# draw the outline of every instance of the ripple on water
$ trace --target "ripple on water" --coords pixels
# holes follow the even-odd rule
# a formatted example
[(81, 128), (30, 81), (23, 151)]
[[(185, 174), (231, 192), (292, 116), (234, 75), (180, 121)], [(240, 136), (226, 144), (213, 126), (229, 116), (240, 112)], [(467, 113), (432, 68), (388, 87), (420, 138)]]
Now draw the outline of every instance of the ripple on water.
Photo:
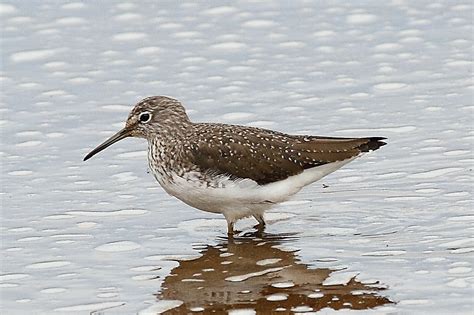
[(291, 308), (291, 311), (297, 313), (311, 312), (314, 309), (308, 306), (306, 306), (302, 305), (304, 306), (299, 306)]
[(360, 254), (363, 256), (374, 256), (378, 257), (391, 256), (396, 256), (405, 254), (407, 252), (404, 250), (387, 250), (383, 251), (376, 251), (364, 253)]
[(173, 309), (178, 307), (182, 305), (184, 301), (176, 300), (161, 300), (153, 304), (138, 312), (138, 315), (160, 314), (165, 312), (165, 311)]
[(345, 285), (350, 282), (349, 281), (357, 276), (358, 275), (353, 272), (334, 272), (330, 274), (329, 278), (325, 279), (323, 283), (324, 286), (337, 285)]
[(268, 258), (270, 259), (265, 259), (257, 261), (256, 264), (260, 266), (262, 266), (274, 264), (282, 260), (279, 258)]
[(127, 216), (142, 215), (148, 213), (148, 211), (147, 210), (137, 209), (122, 209), (124, 210), (106, 211), (70, 211), (66, 212), (66, 214), (83, 216), (100, 217), (104, 217)]
[(123, 302), (102, 302), (104, 303), (99, 303), (81, 304), (63, 307), (55, 309), (55, 311), (62, 312), (72, 312), (89, 311), (93, 311), (113, 308), (125, 305), (127, 303)]
[(10, 57), (11, 61), (16, 62), (14, 63), (29, 62), (38, 61), (42, 60), (47, 59), (57, 54), (57, 50), (51, 49), (42, 49), (40, 50), (36, 50), (22, 51), (11, 54)]
[(402, 83), (398, 82), (387, 82), (385, 83), (381, 83), (374, 85), (374, 89), (380, 91), (389, 91), (398, 90), (407, 87), (407, 84)]
[(39, 291), (42, 293), (50, 294), (54, 294), (61, 293), (67, 291), (67, 289), (58, 287), (54, 287), (50, 288), (46, 288)]
[(235, 42), (229, 41), (230, 42), (225, 42), (214, 44), (210, 46), (210, 49), (214, 50), (218, 52), (225, 52), (229, 53), (242, 51), (243, 50), (247, 48), (247, 45), (243, 43), (239, 42)]
[(276, 25), (276, 23), (274, 21), (270, 20), (265, 20), (261, 19), (259, 20), (251, 20), (247, 21), (242, 24), (243, 27), (252, 28), (268, 28), (275, 27)]
[(362, 25), (374, 23), (376, 20), (377, 22), (377, 16), (372, 14), (364, 13), (360, 13), (356, 14), (352, 14), (346, 17), (346, 21), (348, 24), (357, 25)]
[(88, 229), (96, 227), (99, 224), (95, 222), (84, 221), (86, 222), (80, 222), (76, 224), (76, 226), (82, 229)]
[(15, 280), (23, 279), (31, 276), (27, 274), (16, 273), (14, 274), (6, 274), (0, 275), (0, 282)]
[(279, 288), (288, 288), (293, 287), (296, 285), (292, 282), (279, 282), (271, 284), (272, 287)]
[(228, 311), (228, 314), (231, 315), (252, 315), (256, 314), (256, 311), (254, 309), (248, 308), (245, 308), (241, 309), (233, 309)]
[(233, 276), (225, 278), (226, 281), (233, 282), (239, 282), (244, 281), (250, 278), (255, 277), (261, 276), (266, 274), (274, 272), (280, 271), (285, 268), (283, 267), (278, 267), (274, 268), (271, 268), (256, 272), (246, 274), (235, 276)]
[(75, 26), (79, 25), (86, 24), (88, 23), (86, 19), (78, 17), (62, 17), (64, 18), (59, 18), (56, 20), (55, 21), (56, 24), (60, 26)]
[(14, 176), (27, 176), (33, 174), (33, 171), (27, 170), (18, 170), (16, 171), (12, 171), (8, 173), (9, 175)]
[(288, 299), (288, 296), (285, 294), (273, 294), (268, 296), (265, 298), (269, 301), (283, 301)]
[(70, 265), (72, 263), (68, 261), (62, 261), (58, 260), (56, 261), (47, 261), (35, 263), (28, 265), (24, 268), (31, 269), (45, 269), (58, 268)]
[(148, 35), (146, 33), (138, 32), (122, 32), (124, 33), (119, 33), (114, 35), (112, 38), (113, 40), (118, 41), (131, 41), (142, 40), (146, 38), (147, 38)]
[(147, 151), (143, 150), (139, 150), (141, 151), (136, 151), (126, 152), (118, 154), (117, 153), (117, 157), (122, 158), (127, 158), (125, 159), (132, 158), (137, 158), (135, 157), (145, 158), (147, 155)]
[(21, 147), (30, 147), (37, 146), (43, 143), (40, 141), (34, 140), (30, 140), (32, 141), (27, 141), (16, 144), (16, 146)]
[(17, 11), (16, 7), (10, 4), (0, 4), (0, 15), (7, 15), (12, 14), (17, 12)]
[(134, 242), (128, 241), (115, 241), (117, 242), (112, 242), (101, 245), (95, 248), (97, 251), (108, 252), (119, 252), (135, 250), (141, 248), (141, 245), (138, 244)]
[(407, 177), (409, 178), (416, 179), (429, 179), (438, 177), (446, 175), (450, 173), (451, 173), (463, 170), (460, 168), (451, 167), (449, 168), (443, 168), (427, 171), (417, 173), (408, 175)]

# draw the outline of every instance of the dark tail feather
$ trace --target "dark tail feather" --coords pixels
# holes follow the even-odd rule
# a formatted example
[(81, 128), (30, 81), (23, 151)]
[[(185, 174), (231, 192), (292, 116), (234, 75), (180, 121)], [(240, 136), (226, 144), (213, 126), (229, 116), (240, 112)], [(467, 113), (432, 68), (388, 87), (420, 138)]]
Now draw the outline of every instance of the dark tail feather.
[(374, 151), (378, 149), (382, 146), (386, 145), (386, 143), (387, 142), (381, 141), (387, 139), (384, 137), (369, 137), (371, 138), (366, 138), (367, 142), (359, 146), (359, 148), (361, 152), (365, 152)]

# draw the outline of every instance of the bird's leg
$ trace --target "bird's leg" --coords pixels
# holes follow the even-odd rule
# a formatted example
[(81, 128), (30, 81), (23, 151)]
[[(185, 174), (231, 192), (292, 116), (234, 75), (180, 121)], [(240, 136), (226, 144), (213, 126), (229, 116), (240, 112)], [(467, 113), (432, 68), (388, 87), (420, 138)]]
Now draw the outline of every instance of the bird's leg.
[(233, 234), (234, 222), (228, 221), (227, 224), (227, 233), (229, 234)]
[(227, 233), (229, 238), (233, 238), (234, 232), (234, 222), (230, 221), (227, 221)]
[(258, 224), (254, 226), (259, 232), (262, 232), (265, 228), (266, 224), (264, 220), (263, 214), (254, 214), (253, 216), (258, 222)]

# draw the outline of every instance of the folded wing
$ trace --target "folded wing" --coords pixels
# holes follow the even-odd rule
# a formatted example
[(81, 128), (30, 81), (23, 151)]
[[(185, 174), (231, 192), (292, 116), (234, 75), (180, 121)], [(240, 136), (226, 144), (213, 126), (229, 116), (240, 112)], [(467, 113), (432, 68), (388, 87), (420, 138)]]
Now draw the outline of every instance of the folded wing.
[(228, 176), (237, 179), (251, 179), (262, 185), (285, 179), (302, 172), (306, 169), (355, 157), (364, 152), (375, 150), (384, 145), (383, 137), (355, 138), (342, 138), (307, 136), (294, 136), (257, 128), (243, 127), (241, 131), (236, 133), (235, 129), (230, 129), (223, 125), (218, 125), (210, 132), (207, 128), (207, 137), (201, 138), (206, 140), (191, 145), (191, 158), (201, 171)]

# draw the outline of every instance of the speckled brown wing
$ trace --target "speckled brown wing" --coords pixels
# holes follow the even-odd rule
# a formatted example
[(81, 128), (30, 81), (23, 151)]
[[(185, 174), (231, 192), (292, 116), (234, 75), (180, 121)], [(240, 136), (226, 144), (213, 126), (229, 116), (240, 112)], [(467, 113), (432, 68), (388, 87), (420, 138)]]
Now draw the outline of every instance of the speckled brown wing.
[(199, 136), (201, 142), (192, 144), (191, 157), (193, 162), (201, 171), (224, 174), (234, 178), (249, 178), (262, 185), (285, 179), (290, 176), (298, 174), (309, 168), (318, 166), (333, 162), (345, 160), (356, 156), (363, 152), (375, 149), (383, 145), (382, 138), (363, 138), (359, 139), (337, 138), (306, 136), (294, 136), (263, 129), (246, 127), (241, 127), (237, 133), (234, 125), (232, 130), (223, 125), (217, 125), (214, 130), (207, 129), (208, 134)]

